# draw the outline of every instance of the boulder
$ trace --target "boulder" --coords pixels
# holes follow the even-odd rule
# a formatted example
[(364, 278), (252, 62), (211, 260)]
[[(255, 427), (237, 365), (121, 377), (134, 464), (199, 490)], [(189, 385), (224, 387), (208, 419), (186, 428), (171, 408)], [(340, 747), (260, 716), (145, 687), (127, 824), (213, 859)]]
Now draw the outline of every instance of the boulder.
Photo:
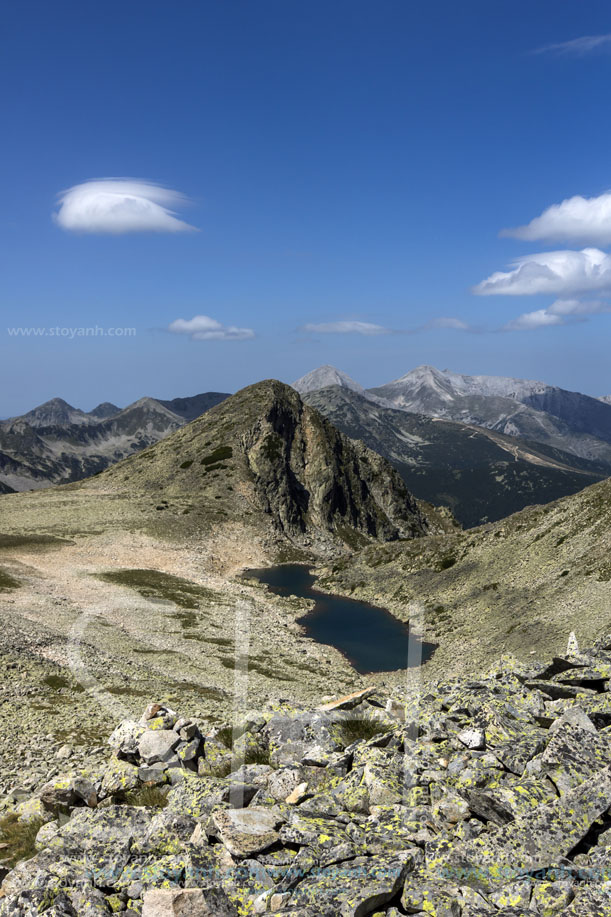
[(142, 917), (237, 917), (238, 911), (221, 888), (204, 890), (200, 889), (154, 889), (146, 892), (143, 900)]
[(359, 858), (327, 869), (300, 882), (288, 902), (290, 911), (311, 907), (320, 917), (364, 917), (391, 901), (400, 891), (408, 869), (408, 865), (400, 855), (393, 857), (379, 857)]
[(279, 835), (276, 829), (282, 820), (277, 812), (269, 808), (253, 806), (247, 809), (234, 809), (217, 811), (213, 813), (213, 820), (219, 838), (232, 855), (238, 857), (249, 857), (269, 848), (279, 840)]
[(138, 752), (142, 760), (147, 764), (153, 764), (159, 762), (166, 763), (171, 761), (175, 757), (174, 750), (180, 741), (179, 735), (171, 729), (160, 729), (156, 730), (147, 730), (142, 734), (138, 740)]

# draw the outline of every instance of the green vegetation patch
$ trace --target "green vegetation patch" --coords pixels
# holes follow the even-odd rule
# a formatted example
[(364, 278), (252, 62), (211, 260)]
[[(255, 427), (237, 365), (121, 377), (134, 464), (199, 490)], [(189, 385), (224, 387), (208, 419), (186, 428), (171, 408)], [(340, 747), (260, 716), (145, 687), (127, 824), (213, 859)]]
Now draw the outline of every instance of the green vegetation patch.
[(18, 588), (21, 584), (19, 581), (1, 569), (0, 570), (0, 592), (12, 590)]
[(190, 468), (193, 463), (193, 460), (187, 460), (182, 462), (179, 466), (179, 468), (183, 469), (187, 469)]
[(313, 561), (312, 555), (302, 550), (291, 545), (280, 547), (274, 559), (274, 564), (299, 563), (305, 563)]
[(168, 600), (182, 608), (189, 609), (199, 609), (202, 603), (210, 604), (218, 602), (219, 598), (218, 594), (212, 590), (183, 578), (153, 570), (145, 569), (128, 569), (111, 571), (96, 575), (102, 581), (134, 589), (145, 598), (151, 598)]
[(370, 541), (365, 535), (349, 526), (337, 526), (336, 531), (338, 535), (346, 545), (356, 551), (370, 545)]
[(269, 461), (273, 463), (280, 460), (282, 456), (284, 442), (282, 438), (279, 434), (272, 432), (264, 439), (262, 446), (262, 452)]
[(345, 720), (341, 724), (341, 732), (343, 740), (347, 746), (358, 741), (369, 740), (375, 736), (388, 731), (384, 725), (377, 721), (362, 717), (356, 717)]
[(20, 861), (31, 859), (36, 853), (35, 840), (38, 832), (44, 823), (44, 819), (34, 819), (24, 823), (20, 822), (17, 813), (10, 813), (0, 819), (0, 857), (6, 866), (12, 868)]
[[(238, 670), (253, 672), (268, 678), (279, 681), (290, 682), (296, 680), (290, 675), (281, 673), (277, 668), (264, 665), (254, 659), (248, 658), (238, 662)], [(219, 660), (223, 667), (232, 670), (236, 670), (236, 661), (234, 657), (228, 658), (226, 657)]]
[(37, 535), (33, 534), (15, 535), (4, 534), (0, 533), (0, 549), (12, 549), (26, 547), (43, 547), (41, 548), (57, 546), (74, 544), (74, 542), (69, 540), (50, 535)]
[(223, 446), (218, 448), (203, 458), (201, 460), (200, 464), (204, 466), (216, 465), (217, 464), (233, 457), (233, 448), (228, 446)]
[(165, 808), (168, 804), (167, 792), (161, 788), (150, 786), (144, 786), (125, 794), (124, 802), (127, 806)]
[(84, 689), (82, 685), (76, 682), (71, 681), (70, 679), (62, 675), (56, 674), (51, 674), (44, 676), (43, 683), (55, 691), (59, 691), (63, 689), (69, 689), (78, 693), (82, 693)]

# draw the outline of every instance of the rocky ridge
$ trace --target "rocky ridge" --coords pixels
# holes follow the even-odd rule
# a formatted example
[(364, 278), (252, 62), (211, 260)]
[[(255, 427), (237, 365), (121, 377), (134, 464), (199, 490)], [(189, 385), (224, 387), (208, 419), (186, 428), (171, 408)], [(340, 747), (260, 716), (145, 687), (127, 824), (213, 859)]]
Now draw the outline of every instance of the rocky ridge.
[[(522, 664), (508, 656), (484, 676), (431, 684), (419, 695), (415, 672), (410, 693), (397, 690), (388, 698), (372, 687), (307, 710), (278, 699), (259, 712), (243, 709), (232, 725), (212, 728), (152, 703), (139, 721), (122, 722), (108, 739), (112, 752), (104, 768), (69, 772), (26, 795), (16, 789), (1, 802), (2, 855), (5, 860), (0, 917), (94, 917), (118, 912), (128, 917), (226, 917), (270, 913), (295, 917), (350, 917), (414, 915), (444, 917), (606, 917), (611, 909), (611, 636), (583, 651), (572, 638), (566, 653), (548, 662)], [(18, 847), (25, 833), (31, 838), (31, 850)]]
[(359, 547), (369, 539), (389, 540), (418, 537), (432, 528), (395, 469), (383, 458), (362, 443), (348, 439), (312, 407), (305, 404), (294, 389), (276, 380), (267, 380), (245, 388), (157, 445), (106, 470), (103, 474), (80, 485), (84, 490), (123, 493), (159, 491), (169, 500), (183, 494), (199, 498), (208, 513), (215, 509), (221, 516), (266, 529), (310, 547), (316, 539)]

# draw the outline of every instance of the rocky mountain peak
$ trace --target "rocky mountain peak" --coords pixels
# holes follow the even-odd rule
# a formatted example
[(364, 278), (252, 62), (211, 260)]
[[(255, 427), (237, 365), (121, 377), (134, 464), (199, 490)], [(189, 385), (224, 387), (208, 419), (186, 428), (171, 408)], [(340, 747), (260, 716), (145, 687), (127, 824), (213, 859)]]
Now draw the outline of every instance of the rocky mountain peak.
[(213, 507), (224, 518), (250, 524), (292, 539), (339, 541), (353, 545), (365, 537), (384, 541), (423, 535), (428, 529), (427, 521), (398, 474), (386, 460), (360, 443), (346, 438), (315, 409), (305, 404), (295, 389), (276, 380), (266, 380), (243, 389), (153, 447), (107, 470), (92, 486), (114, 486), (121, 490), (146, 489), (177, 495), (186, 493), (204, 501), (208, 511)]
[[(77, 424), (88, 424), (96, 420), (81, 410), (74, 407), (61, 398), (56, 397), (40, 405), (18, 418), (33, 428)], [(9, 423), (17, 418), (11, 418), (4, 423)]]
[(328, 364), (317, 368), (308, 373), (293, 383), (292, 387), (302, 394), (314, 391), (334, 385), (338, 385), (354, 391), (363, 392), (364, 390), (362, 386), (345, 373)]

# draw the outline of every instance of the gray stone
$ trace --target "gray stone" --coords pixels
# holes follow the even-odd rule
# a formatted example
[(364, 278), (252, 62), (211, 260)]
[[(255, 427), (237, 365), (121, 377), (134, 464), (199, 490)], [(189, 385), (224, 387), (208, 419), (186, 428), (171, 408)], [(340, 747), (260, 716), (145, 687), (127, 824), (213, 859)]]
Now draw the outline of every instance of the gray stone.
[(107, 742), (117, 755), (127, 758), (132, 758), (138, 754), (138, 740), (145, 731), (145, 726), (130, 720), (125, 720), (113, 732)]
[(238, 912), (228, 899), (226, 893), (221, 889), (186, 889), (153, 889), (146, 892), (143, 900), (142, 917), (237, 917)]
[(153, 764), (159, 762), (169, 762), (174, 756), (174, 750), (180, 741), (179, 735), (172, 730), (146, 730), (140, 737), (138, 741), (138, 751), (143, 761), (148, 764)]
[(475, 728), (470, 728), (462, 731), (457, 734), (458, 740), (466, 747), (470, 749), (485, 749), (486, 745), (485, 731)]
[(249, 857), (270, 847), (279, 840), (279, 835), (276, 829), (282, 821), (277, 812), (271, 809), (260, 807), (252, 807), (248, 809), (235, 809), (213, 812), (213, 819), (219, 838), (231, 854), (238, 857)]
[(403, 859), (399, 856), (363, 858), (329, 867), (327, 871), (304, 879), (296, 888), (289, 901), (290, 910), (311, 907), (322, 917), (365, 917), (391, 901), (400, 890), (408, 868)]

